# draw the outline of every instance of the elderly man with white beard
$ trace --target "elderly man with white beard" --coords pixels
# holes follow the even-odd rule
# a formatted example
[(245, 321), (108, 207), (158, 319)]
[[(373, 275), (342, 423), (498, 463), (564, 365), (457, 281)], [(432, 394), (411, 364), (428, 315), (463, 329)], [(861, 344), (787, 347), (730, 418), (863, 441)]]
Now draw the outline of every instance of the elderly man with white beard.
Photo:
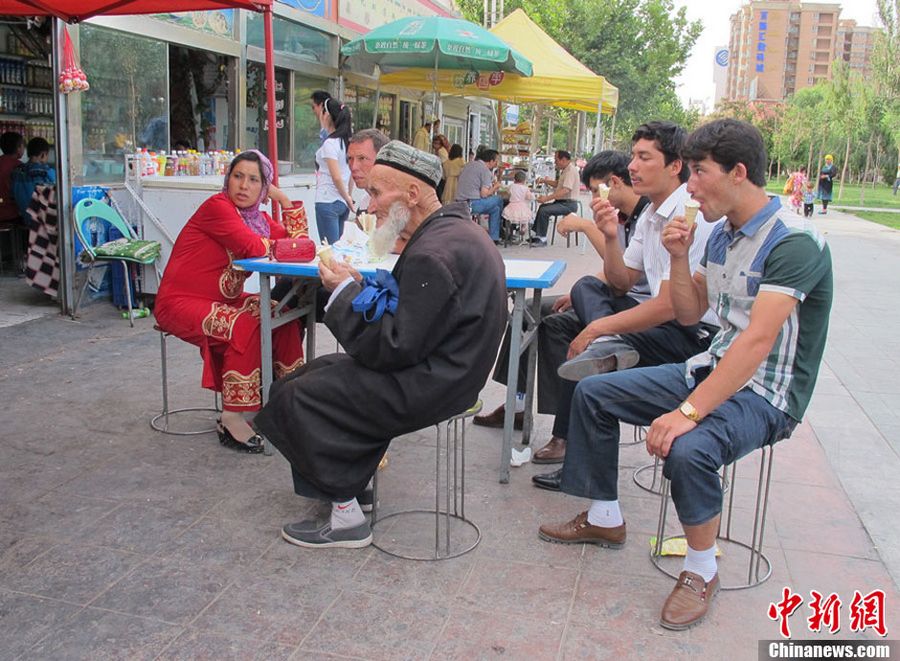
[(442, 175), (440, 159), (395, 140), (381, 149), (368, 178), (371, 212), (377, 216), (377, 243), (401, 253), (392, 271), (364, 279), (346, 263), (320, 264), (320, 278), (330, 294), (324, 321), (347, 353), (322, 356), (271, 386), (269, 401), (255, 420), (255, 425), (291, 463), (295, 493), (331, 503), (330, 512), (319, 518), (283, 526), (282, 537), (290, 543), (309, 548), (363, 548), (372, 542), (372, 533), (356, 498), (365, 489), (393, 438), (440, 422), (471, 407), (486, 380), (507, 320), (504, 265), (498, 251), (484, 231), (472, 222), (466, 202), (442, 206), (435, 192)]

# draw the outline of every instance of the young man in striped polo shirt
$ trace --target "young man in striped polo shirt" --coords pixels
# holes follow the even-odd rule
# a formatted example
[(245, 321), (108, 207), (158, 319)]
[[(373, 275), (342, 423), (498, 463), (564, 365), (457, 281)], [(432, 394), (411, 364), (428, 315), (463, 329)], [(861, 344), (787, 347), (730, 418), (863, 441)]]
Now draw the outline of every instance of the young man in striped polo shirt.
[(626, 528), (617, 499), (619, 421), (651, 426), (646, 441), (648, 453), (665, 459), (664, 473), (671, 481), (671, 492), (688, 545), (683, 571), (663, 607), (659, 624), (670, 629), (686, 629), (702, 620), (719, 586), (715, 550), (723, 496), (718, 470), (754, 450), (787, 437), (801, 419), (811, 396), (824, 348), (833, 290), (830, 250), (811, 223), (782, 207), (777, 197), (770, 200), (765, 191), (766, 151), (760, 134), (752, 125), (728, 118), (707, 123), (688, 137), (682, 153), (692, 172), (687, 186), (707, 221), (726, 219), (711, 235), (700, 267), (692, 277), (687, 255), (696, 228), (676, 217), (663, 230), (662, 240), (671, 257), (670, 294), (678, 322), (693, 324), (710, 308), (719, 316), (721, 329), (707, 350), (683, 363), (628, 370), (591, 377), (580, 382), (573, 401), (569, 438), (561, 485), (562, 491), (593, 500), (589, 510), (562, 524), (541, 526), (539, 536), (548, 541), (622, 547)]

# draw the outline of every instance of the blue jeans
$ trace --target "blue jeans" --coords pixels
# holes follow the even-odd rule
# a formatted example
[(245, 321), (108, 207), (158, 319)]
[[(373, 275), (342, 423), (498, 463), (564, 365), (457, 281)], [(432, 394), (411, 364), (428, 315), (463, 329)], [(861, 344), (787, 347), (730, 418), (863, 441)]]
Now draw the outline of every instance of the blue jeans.
[[(676, 409), (694, 388), (686, 382), (684, 363), (626, 370), (589, 377), (578, 384), (573, 401), (565, 458), (561, 479), (561, 491), (572, 495), (598, 500), (614, 500), (618, 498), (619, 420), (634, 425), (649, 425), (656, 417)], [(664, 474), (671, 482), (671, 494), (682, 525), (701, 525), (721, 513), (722, 491), (718, 473), (722, 466), (733, 462), (755, 450), (789, 436), (797, 422), (745, 387), (736, 393), (701, 421), (696, 428), (675, 440), (665, 461)]]
[(489, 234), (491, 239), (499, 242), (500, 234), (501, 213), (503, 206), (502, 200), (497, 194), (487, 197), (469, 201), (469, 204), (472, 212), (478, 214), (489, 214)]
[(343, 223), (346, 221), (349, 215), (349, 209), (343, 201), (338, 200), (330, 203), (316, 202), (314, 206), (319, 240), (327, 239), (329, 244), (334, 244), (341, 236)]

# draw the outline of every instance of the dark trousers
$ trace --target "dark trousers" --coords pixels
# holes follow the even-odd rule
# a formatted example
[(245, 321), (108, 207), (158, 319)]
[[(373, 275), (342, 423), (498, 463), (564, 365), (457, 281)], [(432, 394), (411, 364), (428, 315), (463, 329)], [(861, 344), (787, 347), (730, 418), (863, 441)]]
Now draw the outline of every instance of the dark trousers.
[[(572, 423), (561, 479), (561, 490), (567, 494), (597, 500), (617, 500), (620, 420), (635, 425), (648, 425), (658, 416), (673, 410), (693, 391), (695, 384), (685, 378), (685, 363), (678, 363), (592, 376), (579, 382), (573, 403)], [(765, 445), (774, 443), (789, 436), (797, 422), (748, 388), (743, 388), (733, 395), (702, 420), (694, 429), (675, 440), (664, 463), (664, 475), (671, 480), (671, 493), (680, 521), (685, 525), (701, 525), (721, 512), (722, 488), (718, 473), (720, 468)]]
[[(639, 355), (638, 368), (682, 361), (707, 349), (714, 333), (711, 329), (699, 325), (686, 327), (672, 321), (638, 333), (622, 334), (622, 341), (637, 351)], [(638, 301), (628, 296), (616, 296), (604, 282), (592, 275), (579, 280), (572, 288), (572, 303), (580, 322), (585, 326), (596, 320), (638, 306)], [(553, 435), (562, 438), (568, 438), (571, 404), (577, 382), (559, 379), (558, 403), (553, 428)]]
[(549, 203), (541, 204), (537, 211), (534, 223), (534, 234), (540, 237), (546, 237), (549, 223), (550, 216), (564, 216), (577, 210), (577, 202), (574, 200), (562, 200)]
[[(616, 298), (604, 283), (594, 276), (584, 276), (572, 287), (571, 294), (573, 307), (564, 312), (554, 313), (552, 307), (558, 297), (548, 297), (542, 300), (537, 350), (537, 412), (545, 414), (557, 413), (560, 391), (570, 383), (558, 377), (557, 370), (566, 359), (569, 345), (587, 324), (582, 319), (589, 321), (627, 309), (638, 302), (626, 296)], [(496, 382), (507, 384), (510, 338), (507, 330), (493, 377)], [(527, 363), (523, 358), (519, 365), (517, 392), (524, 393), (526, 388), (526, 377)], [(567, 402), (571, 400), (571, 392), (566, 397)]]

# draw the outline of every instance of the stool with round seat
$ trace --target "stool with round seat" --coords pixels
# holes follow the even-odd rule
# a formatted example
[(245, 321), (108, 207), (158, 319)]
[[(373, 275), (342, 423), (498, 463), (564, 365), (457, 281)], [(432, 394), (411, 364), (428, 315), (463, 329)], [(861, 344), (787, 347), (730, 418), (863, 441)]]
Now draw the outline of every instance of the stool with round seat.
[[(763, 543), (774, 448), (771, 444), (761, 447), (761, 456), (754, 515), (750, 540), (736, 538), (733, 526), (736, 462), (723, 467), (721, 477), (723, 483), (729, 486), (727, 499), (723, 504), (717, 540), (717, 545), (725, 553), (730, 553), (729, 548), (736, 553), (738, 549), (749, 552), (749, 559), (746, 579), (727, 584), (720, 575), (721, 589), (726, 590), (746, 589), (760, 585), (770, 577), (772, 572), (772, 562), (763, 552)], [(684, 539), (683, 535), (665, 535), (670, 483), (668, 479), (661, 475), (661, 497), (660, 512), (656, 537), (650, 552), (650, 559), (654, 566), (668, 576), (677, 579), (679, 572), (663, 566), (664, 558), (677, 556), (665, 556), (662, 549), (665, 542), (674, 539)]]
[[(160, 334), (161, 358), (161, 377), (163, 406), (161, 412), (150, 419), (150, 426), (155, 430), (168, 435), (185, 436), (197, 435), (216, 431), (216, 420), (220, 415), (222, 410), (218, 393), (214, 393), (214, 407), (188, 407), (170, 410), (168, 396), (167, 363), (167, 338), (170, 334), (163, 331), (158, 325), (153, 328)], [(211, 425), (200, 429), (180, 430), (170, 428), (170, 419), (177, 416), (189, 412), (210, 412), (214, 414), (211, 420)]]
[[(378, 470), (373, 479), (373, 507), (371, 515), (371, 526), (375, 534), (373, 545), (384, 553), (403, 559), (427, 561), (444, 560), (461, 556), (473, 550), (481, 540), (481, 529), (465, 515), (465, 422), (481, 411), (483, 402), (479, 401), (465, 411), (435, 425), (436, 432), (434, 508), (407, 509), (378, 516)], [(422, 514), (434, 516), (434, 544), (432, 552), (426, 553), (411, 549), (412, 542), (393, 538), (386, 532), (376, 531), (376, 524), (390, 520), (405, 519), (413, 520), (418, 515)], [(450, 527), (469, 531), (468, 538), (455, 541)]]
[[(549, 218), (548, 230), (549, 244), (553, 246), (555, 238), (557, 219), (566, 215), (551, 215)], [(577, 231), (566, 236), (567, 248), (570, 247), (572, 235), (574, 234), (575, 246), (578, 247), (579, 243), (579, 233)], [(580, 199), (576, 199), (577, 209), (576, 214), (583, 217), (583, 207)], [(581, 254), (585, 254), (583, 250)]]

